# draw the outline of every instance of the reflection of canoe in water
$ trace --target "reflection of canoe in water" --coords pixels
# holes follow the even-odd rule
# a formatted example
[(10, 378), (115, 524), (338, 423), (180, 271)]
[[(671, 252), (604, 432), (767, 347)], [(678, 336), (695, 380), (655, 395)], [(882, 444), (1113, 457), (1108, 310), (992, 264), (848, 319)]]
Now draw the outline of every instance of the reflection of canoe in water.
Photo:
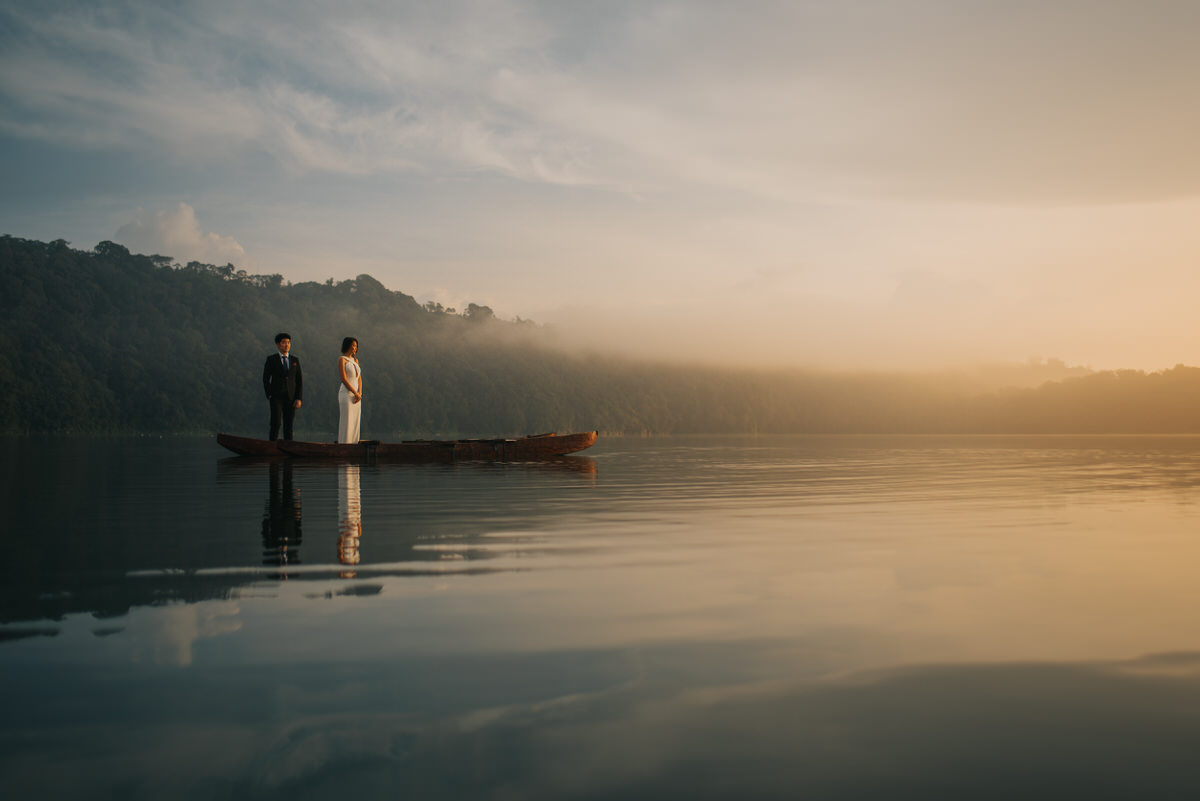
[(306, 442), (287, 440), (271, 441), (217, 434), (217, 440), (220, 445), (242, 456), (286, 456), (356, 460), (373, 458), (402, 461), (517, 461), (541, 459), (578, 452), (592, 446), (597, 438), (597, 431), (562, 435), (552, 433), (509, 439), (417, 440), (389, 443), (374, 440), (351, 444)]

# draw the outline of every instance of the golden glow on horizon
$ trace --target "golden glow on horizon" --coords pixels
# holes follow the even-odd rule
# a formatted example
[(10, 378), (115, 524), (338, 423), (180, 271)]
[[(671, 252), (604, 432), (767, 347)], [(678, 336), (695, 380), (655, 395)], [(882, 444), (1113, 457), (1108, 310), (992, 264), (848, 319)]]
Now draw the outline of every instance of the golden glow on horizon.
[[(602, 26), (580, 8), (468, 0), (453, 11), (349, 2), (315, 4), (269, 21), (251, 7), (167, 9), (123, 26), (89, 10), (12, 9), (0, 53), (0, 129), (11, 187), (3, 228), (14, 235), (91, 245), (112, 238), (140, 251), (241, 266), (299, 281), (372, 275), (390, 288), (460, 309), (468, 301), (489, 305), (501, 315), (553, 323), (569, 345), (722, 363), (864, 368), (912, 368), (1050, 357), (1101, 368), (1160, 368), (1200, 361), (1200, 333), (1189, 302), (1197, 287), (1200, 112), (1194, 100), (1200, 6), (1155, 0), (1138, 3), (981, 3), (900, 0), (864, 8), (813, 1), (757, 6), (754, 14), (728, 4), (648, 2), (615, 9)], [(262, 52), (252, 67), (227, 57), (248, 42)]]

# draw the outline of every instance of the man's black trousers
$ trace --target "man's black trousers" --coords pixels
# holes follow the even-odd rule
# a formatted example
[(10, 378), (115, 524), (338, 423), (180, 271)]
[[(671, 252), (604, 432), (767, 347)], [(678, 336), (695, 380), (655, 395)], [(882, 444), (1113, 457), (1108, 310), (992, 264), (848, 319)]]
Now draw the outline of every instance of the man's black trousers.
[(270, 431), (269, 440), (276, 440), (279, 433), (281, 420), (283, 429), (283, 439), (289, 440), (293, 439), (293, 426), (295, 411), (294, 402), (284, 398), (270, 398)]

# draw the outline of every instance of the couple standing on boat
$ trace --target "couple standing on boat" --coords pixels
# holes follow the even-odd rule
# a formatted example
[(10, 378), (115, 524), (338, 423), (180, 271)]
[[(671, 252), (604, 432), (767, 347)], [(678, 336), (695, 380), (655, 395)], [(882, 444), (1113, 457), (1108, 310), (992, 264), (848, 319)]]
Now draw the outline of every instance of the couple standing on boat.
[[(302, 399), (302, 372), (299, 360), (290, 353), (291, 335), (282, 331), (274, 337), (278, 353), (267, 357), (263, 374), (264, 389), (270, 405), (270, 441), (277, 438), (282, 423), (283, 439), (292, 440), (295, 411), (300, 408)], [(345, 337), (338, 363), (339, 388), (338, 397), (339, 412), (338, 443), (353, 443), (359, 442), (363, 383), (360, 366), (357, 359), (358, 341), (353, 337)]]

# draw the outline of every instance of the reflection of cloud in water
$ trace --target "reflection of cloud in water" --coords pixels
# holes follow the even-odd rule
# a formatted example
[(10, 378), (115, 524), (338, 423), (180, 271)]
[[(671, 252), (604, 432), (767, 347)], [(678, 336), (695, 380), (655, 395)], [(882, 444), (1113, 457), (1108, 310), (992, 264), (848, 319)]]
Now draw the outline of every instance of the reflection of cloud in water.
[(384, 585), (378, 584), (356, 584), (336, 591), (332, 590), (328, 590), (322, 593), (307, 593), (303, 596), (307, 599), (332, 599), (336, 597), (367, 597), (381, 594)]
[[(269, 757), (312, 786), (335, 786), (341, 761), (354, 759), (361, 768), (338, 785), (351, 792), (376, 786), (441, 788), (426, 798), (484, 797), (499, 784), (526, 798), (790, 798), (799, 793), (816, 798), (1015, 798), (1036, 786), (1051, 796), (1067, 791), (1091, 798), (1111, 797), (1113, 786), (1137, 786), (1151, 795), (1200, 788), (1186, 753), (1200, 730), (1200, 718), (1179, 716), (1180, 696), (1195, 697), (1200, 687), (1194, 668), (1182, 685), (1110, 664), (927, 667), (841, 680), (712, 689), (701, 692), (670, 693), (651, 683), (634, 683), (608, 691), (475, 712), (421, 726), (399, 715), (325, 720), (276, 740)], [(470, 754), (471, 775), (452, 777), (450, 765)]]
[(174, 604), (131, 615), (129, 619), (128, 634), (131, 639), (133, 661), (184, 666), (192, 665), (194, 644), (199, 640), (236, 632), (242, 628), (239, 605), (232, 601), (210, 601), (194, 604)]
[[(227, 797), (282, 793), (291, 798), (394, 794), (420, 787), (421, 798), (795, 798), (1194, 797), (1200, 786), (1191, 758), (1200, 734), (1200, 716), (1188, 713), (1200, 696), (1200, 654), (1168, 655), (1114, 663), (1094, 662), (923, 666), (836, 678), (702, 685), (677, 676), (679, 654), (595, 652), (570, 654), (476, 655), (427, 663), (245, 667), (233, 676), (198, 668), (172, 687), (172, 708), (145, 699), (145, 688), (132, 678), (126, 687), (82, 671), (65, 683), (61, 702), (78, 705), (77, 722), (125, 698), (124, 714), (98, 743), (86, 721), (48, 731), (19, 755), (0, 755), (0, 768), (18, 791), (37, 787), (64, 795), (83, 788), (100, 795), (136, 778), (145, 797), (182, 788), (220, 790)], [(37, 765), (80, 751), (79, 763), (48, 778)], [(0, 731), (28, 725), (20, 718), (1, 724)]]
[(15, 626), (13, 627), (0, 627), (0, 643), (32, 638), (37, 637), (56, 637), (61, 633), (58, 628), (50, 626)]

